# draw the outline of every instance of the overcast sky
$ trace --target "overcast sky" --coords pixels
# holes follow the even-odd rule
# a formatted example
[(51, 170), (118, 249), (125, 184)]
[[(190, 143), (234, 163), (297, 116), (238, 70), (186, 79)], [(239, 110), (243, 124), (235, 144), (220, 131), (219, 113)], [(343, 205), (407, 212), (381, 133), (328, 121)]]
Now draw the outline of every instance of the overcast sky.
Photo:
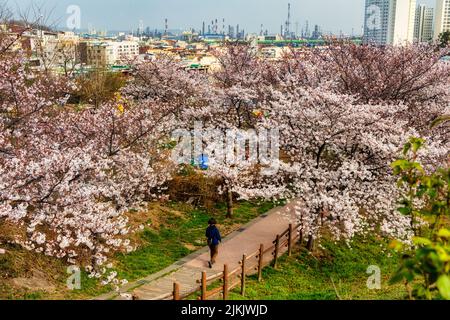
[[(341, 30), (345, 33), (349, 34), (353, 31), (359, 35), (363, 26), (364, 8), (364, 0), (8, 0), (9, 6), (27, 7), (31, 3), (44, 5), (48, 10), (53, 9), (53, 20), (59, 19), (61, 26), (65, 26), (65, 22), (68, 16), (66, 12), (68, 5), (78, 5), (81, 10), (81, 28), (88, 28), (89, 24), (98, 29), (119, 30), (128, 30), (137, 29), (141, 19), (146, 27), (164, 29), (164, 18), (169, 19), (169, 29), (186, 29), (191, 28), (200, 29), (203, 21), (207, 23), (216, 18), (220, 21), (225, 18), (225, 24), (235, 25), (239, 23), (248, 32), (259, 32), (261, 23), (271, 33), (279, 32), (281, 25), (287, 18), (287, 4), (291, 2), (292, 31), (295, 31), (295, 23), (299, 22), (299, 32), (308, 20), (311, 25), (319, 24), (325, 32), (339, 33)], [(430, 4), (434, 6), (435, 0), (418, 0), (418, 3)], [(223, 26), (221, 21), (218, 26)]]

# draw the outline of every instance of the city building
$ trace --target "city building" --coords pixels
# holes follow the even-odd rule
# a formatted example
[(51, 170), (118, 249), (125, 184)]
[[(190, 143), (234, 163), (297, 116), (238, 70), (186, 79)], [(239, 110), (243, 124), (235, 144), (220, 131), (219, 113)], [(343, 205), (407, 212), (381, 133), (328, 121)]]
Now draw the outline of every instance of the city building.
[(365, 11), (364, 34), (364, 38), (366, 42), (381, 45), (388, 43), (389, 23), (390, 0), (366, 0)]
[(402, 45), (413, 42), (414, 38), (414, 32), (416, 5), (416, 0), (366, 0), (365, 11), (364, 38), (365, 42), (381, 45)]
[(79, 36), (72, 32), (56, 32), (45, 30), (28, 29), (22, 30), (16, 26), (11, 29), (15, 30), (15, 34), (21, 36), (10, 49), (14, 51), (22, 50), (27, 56), (32, 67), (37, 70), (51, 70), (55, 71), (60, 70), (66, 71), (74, 68), (79, 61), (78, 56), (78, 50)]
[(90, 42), (82, 42), (80, 45), (80, 52), (81, 62), (84, 64), (95, 67), (105, 67), (108, 65), (112, 65), (114, 61), (113, 47), (107, 42), (94, 42), (88, 41)]
[(113, 63), (121, 63), (125, 61), (132, 60), (138, 56), (139, 54), (139, 43), (136, 41), (124, 41), (120, 42), (112, 42), (113, 49), (115, 62)]
[(101, 67), (111, 66), (121, 64), (134, 59), (140, 54), (139, 49), (139, 43), (134, 41), (122, 41), (118, 42), (114, 41), (85, 41), (80, 44), (80, 55), (82, 63), (90, 66)]
[(414, 41), (418, 43), (428, 42), (432, 40), (434, 35), (433, 31), (434, 17), (434, 8), (427, 7), (426, 5), (419, 5), (416, 10), (415, 26), (414, 35)]
[(436, 11), (435, 22), (434, 39), (438, 39), (440, 34), (447, 31), (450, 31), (450, 0), (436, 0)]

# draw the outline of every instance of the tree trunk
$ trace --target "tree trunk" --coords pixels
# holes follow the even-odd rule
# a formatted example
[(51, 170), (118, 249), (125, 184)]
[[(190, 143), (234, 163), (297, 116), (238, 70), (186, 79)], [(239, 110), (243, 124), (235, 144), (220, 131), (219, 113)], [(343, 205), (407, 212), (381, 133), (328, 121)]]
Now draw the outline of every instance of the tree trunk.
[(308, 239), (307, 246), (308, 247), (306, 247), (309, 252), (310, 250), (310, 252), (314, 250), (315, 240), (313, 235), (310, 235)]
[(303, 226), (302, 228), (299, 232), (299, 237), (298, 242), (300, 246), (303, 245), (304, 238), (303, 231)]
[(227, 193), (227, 202), (226, 200), (227, 208), (227, 213), (226, 217), (228, 218), (232, 218), (234, 214), (233, 209), (233, 194), (231, 190), (228, 190)]

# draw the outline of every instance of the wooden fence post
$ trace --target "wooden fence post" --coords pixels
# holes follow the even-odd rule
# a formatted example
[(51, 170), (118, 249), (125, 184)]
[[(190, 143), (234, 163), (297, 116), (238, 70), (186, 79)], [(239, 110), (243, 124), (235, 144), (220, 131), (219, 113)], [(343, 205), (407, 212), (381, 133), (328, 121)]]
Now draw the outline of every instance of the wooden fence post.
[(273, 265), (276, 270), (277, 266), (279, 251), (280, 237), (281, 236), (277, 235), (275, 243), (275, 250), (274, 259), (274, 263)]
[(292, 254), (292, 247), (293, 231), (293, 225), (291, 224), (289, 224), (288, 241), (288, 256), (290, 257)]
[(177, 301), (180, 300), (180, 287), (178, 283), (174, 282), (173, 289), (173, 300)]
[(228, 282), (228, 265), (226, 264), (224, 265), (223, 278), (223, 300), (228, 300), (229, 283)]
[(259, 260), (258, 263), (258, 282), (261, 282), (262, 280), (263, 261), (264, 255), (264, 246), (262, 243), (260, 246)]
[(201, 300), (206, 300), (207, 290), (207, 275), (205, 271), (202, 272), (201, 289)]
[(247, 256), (245, 255), (243, 255), (242, 264), (241, 282), (241, 295), (244, 296), (245, 296), (246, 286), (246, 264)]

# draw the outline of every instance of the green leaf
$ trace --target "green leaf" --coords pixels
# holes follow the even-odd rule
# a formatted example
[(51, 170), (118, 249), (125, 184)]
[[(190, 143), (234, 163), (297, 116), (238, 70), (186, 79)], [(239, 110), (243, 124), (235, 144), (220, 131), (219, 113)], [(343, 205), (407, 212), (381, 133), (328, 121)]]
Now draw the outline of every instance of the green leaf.
[(416, 274), (415, 274), (414, 270), (409, 270), (411, 271), (406, 271), (404, 274), (404, 276), (405, 278), (408, 283), (412, 283), (415, 279), (416, 278)]
[(392, 285), (402, 282), (405, 278), (406, 280), (405, 273), (402, 271), (404, 270), (400, 270), (389, 280), (389, 284)]
[(411, 147), (413, 151), (413, 152), (417, 152), (425, 143), (425, 140), (420, 138), (411, 138), (410, 141)]
[(406, 143), (403, 150), (403, 154), (406, 155), (407, 155), (407, 154), (411, 148), (412, 144), (411, 146), (411, 143), (407, 142), (409, 143)]
[(436, 127), (442, 124), (442, 123), (449, 122), (450, 120), (450, 115), (445, 115), (433, 121), (431, 127), (432, 128)]
[(438, 233), (438, 237), (446, 239), (450, 239), (450, 230), (446, 229), (440, 229)]
[(404, 207), (396, 209), (403, 215), (408, 215), (412, 212), (411, 208), (407, 207)]
[(446, 262), (450, 262), (450, 256), (447, 251), (446, 251), (444, 247), (440, 246), (437, 246), (436, 248), (438, 256), (440, 261), (446, 263)]
[(391, 168), (393, 168), (396, 174), (396, 175), (400, 174), (402, 170), (403, 170), (409, 166), (409, 161), (402, 159), (396, 161), (391, 164)]
[(447, 275), (441, 275), (438, 279), (436, 284), (442, 297), (446, 300), (450, 300), (450, 277)]
[(432, 241), (426, 238), (418, 237), (414, 237), (413, 240), (414, 244), (418, 245), (422, 245), (427, 246), (432, 245)]
[(413, 164), (412, 162), (412, 167), (422, 173), (424, 173), (425, 172), (421, 164), (416, 162), (414, 162)]

